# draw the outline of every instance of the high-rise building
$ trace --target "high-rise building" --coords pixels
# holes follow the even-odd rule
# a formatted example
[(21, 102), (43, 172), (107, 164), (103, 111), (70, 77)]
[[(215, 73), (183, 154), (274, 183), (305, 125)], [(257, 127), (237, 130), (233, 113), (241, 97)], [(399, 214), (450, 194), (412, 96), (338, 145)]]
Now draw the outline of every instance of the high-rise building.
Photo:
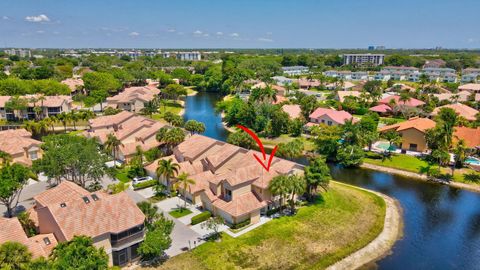
[(344, 65), (356, 64), (359, 65), (372, 64), (376, 66), (384, 64), (384, 59), (385, 55), (383, 54), (372, 54), (368, 53), (366, 54), (345, 54), (343, 55)]

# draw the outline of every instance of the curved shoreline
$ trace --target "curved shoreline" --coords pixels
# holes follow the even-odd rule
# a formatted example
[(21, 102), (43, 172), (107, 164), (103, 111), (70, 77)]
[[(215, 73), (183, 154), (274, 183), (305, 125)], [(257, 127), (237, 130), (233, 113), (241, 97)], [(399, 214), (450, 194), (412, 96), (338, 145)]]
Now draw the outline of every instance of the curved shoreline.
[(428, 180), (426, 175), (423, 175), (416, 173), (388, 167), (371, 164), (367, 163), (363, 163), (360, 167), (366, 169), (384, 172), (392, 174), (404, 176), (410, 178), (427, 182), (442, 184), (461, 189), (463, 189), (475, 192), (480, 193), (480, 186), (472, 185), (464, 183), (456, 182), (452, 181), (448, 182), (439, 180), (437, 181), (432, 181)]
[(328, 270), (353, 269), (357, 269), (363, 266), (376, 261), (389, 254), (396, 241), (401, 238), (403, 225), (402, 215), (401, 214), (402, 210), (398, 202), (393, 198), (381, 193), (335, 181), (337, 183), (370, 192), (384, 199), (386, 206), (386, 210), (383, 230), (375, 239), (362, 248), (326, 268)]

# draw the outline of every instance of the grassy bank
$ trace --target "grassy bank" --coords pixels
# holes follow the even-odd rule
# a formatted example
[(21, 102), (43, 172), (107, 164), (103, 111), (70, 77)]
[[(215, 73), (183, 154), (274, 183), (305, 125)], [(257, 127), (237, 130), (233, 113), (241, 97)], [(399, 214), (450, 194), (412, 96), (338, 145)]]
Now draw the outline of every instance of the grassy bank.
[(153, 114), (152, 117), (153, 119), (158, 120), (163, 119), (163, 117), (166, 112), (170, 112), (176, 115), (180, 114), (181, 110), (182, 112), (183, 106), (179, 103), (177, 103), (172, 101), (168, 101), (164, 104), (162, 104), (159, 106), (158, 113)]
[(340, 184), (332, 183), (332, 188), (315, 204), (301, 208), (296, 216), (278, 218), (237, 238), (232, 238), (224, 234), (221, 243), (211, 242), (201, 245), (192, 251), (172, 258), (158, 269), (273, 269), (323, 269), (366, 245), (376, 237), (383, 229), (385, 210), (385, 203), (382, 198), (370, 193)]
[(271, 138), (267, 138), (261, 137), (260, 139), (264, 145), (264, 146), (268, 148), (272, 148), (280, 143), (287, 143), (292, 141), (296, 139), (301, 139), (304, 144), (304, 151), (311, 151), (315, 149), (315, 145), (313, 141), (305, 138), (306, 137), (293, 137), (287, 134), (283, 134), (278, 137), (270, 139)]

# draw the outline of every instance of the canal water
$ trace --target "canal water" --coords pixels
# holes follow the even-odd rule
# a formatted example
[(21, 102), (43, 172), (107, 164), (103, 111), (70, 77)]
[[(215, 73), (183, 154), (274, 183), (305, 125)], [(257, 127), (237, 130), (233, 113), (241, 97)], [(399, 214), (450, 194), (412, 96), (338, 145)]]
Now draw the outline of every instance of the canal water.
[[(378, 261), (372, 268), (387, 269), (480, 269), (480, 194), (436, 184), (423, 182), (385, 173), (362, 169), (346, 169), (333, 165), (332, 170), (332, 175), (335, 180), (381, 192), (397, 199), (403, 208), (404, 230), (404, 236), (394, 246), (391, 254)], [(222, 97), (214, 93), (200, 93), (195, 96), (187, 97), (185, 119), (193, 119), (204, 122), (206, 126), (205, 135), (220, 140), (225, 140), (228, 133), (222, 126), (221, 116), (215, 113), (215, 103)]]

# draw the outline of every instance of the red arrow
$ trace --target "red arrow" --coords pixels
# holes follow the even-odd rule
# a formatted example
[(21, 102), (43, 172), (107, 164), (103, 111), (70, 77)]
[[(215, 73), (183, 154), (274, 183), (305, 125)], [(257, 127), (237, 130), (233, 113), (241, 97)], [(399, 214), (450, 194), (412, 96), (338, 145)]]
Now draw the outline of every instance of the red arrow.
[(263, 155), (263, 161), (255, 154), (253, 154), (255, 158), (262, 166), (268, 172), (270, 168), (273, 157), (276, 151), (278, 146), (275, 146), (272, 151), (268, 160), (267, 162), (267, 160), (265, 150), (263, 145), (261, 141), (255, 133), (246, 127), (241, 125), (237, 125), (237, 127), (248, 133), (256, 142)]

